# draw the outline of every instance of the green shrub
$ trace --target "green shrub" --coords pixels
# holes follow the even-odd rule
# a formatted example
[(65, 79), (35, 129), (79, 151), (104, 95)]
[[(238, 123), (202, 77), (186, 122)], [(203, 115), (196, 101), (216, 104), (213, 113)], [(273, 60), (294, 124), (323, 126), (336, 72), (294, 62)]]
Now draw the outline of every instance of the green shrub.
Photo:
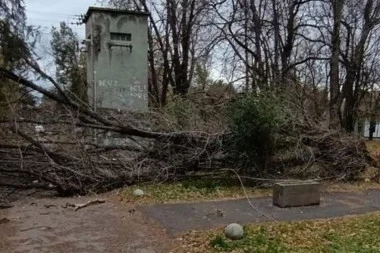
[(161, 113), (172, 123), (174, 128), (173, 131), (178, 130), (190, 130), (193, 124), (194, 118), (196, 115), (196, 107), (194, 103), (188, 99), (180, 96), (172, 95), (168, 101), (165, 107), (162, 108)]
[(276, 149), (276, 136), (279, 131), (283, 118), (282, 116), (283, 112), (280, 101), (276, 96), (271, 93), (263, 93), (258, 95), (250, 94), (231, 103), (228, 110), (229, 133), (226, 142), (231, 155), (244, 165), (255, 165), (261, 167), (265, 167), (269, 158)]
[(220, 184), (217, 182), (213, 180), (204, 179), (202, 180), (192, 180), (184, 181), (182, 182), (182, 186), (186, 189), (204, 190), (205, 191), (208, 193), (216, 192), (220, 187)]
[(215, 238), (210, 241), (210, 246), (213, 248), (226, 249), (230, 248), (229, 247), (227, 243), (223, 237), (219, 235), (218, 234)]

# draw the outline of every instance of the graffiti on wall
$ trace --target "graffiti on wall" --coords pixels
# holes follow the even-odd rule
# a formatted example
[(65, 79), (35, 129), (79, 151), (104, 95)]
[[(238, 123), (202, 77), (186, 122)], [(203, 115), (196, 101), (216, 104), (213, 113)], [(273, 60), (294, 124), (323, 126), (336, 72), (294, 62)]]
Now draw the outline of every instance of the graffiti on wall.
[(128, 99), (128, 97), (132, 98), (136, 98), (140, 100), (146, 101), (148, 100), (147, 93), (147, 87), (144, 85), (137, 84), (131, 85), (125, 85), (121, 84), (118, 80), (99, 80), (98, 83), (98, 87), (102, 89), (103, 91), (107, 91), (107, 93), (114, 94), (115, 96), (116, 97)]
[(93, 12), (86, 27), (86, 32), (91, 34), (87, 37), (92, 39), (93, 44), (89, 43), (89, 47), (93, 48), (96, 43), (96, 50), (88, 50), (89, 57), (88, 66), (90, 70), (88, 76), (88, 80), (92, 87), (89, 91), (90, 96), (93, 96), (92, 102), (99, 108), (131, 109), (144, 110), (148, 109), (148, 90), (147, 37), (147, 15), (137, 15), (123, 11), (111, 11), (109, 12), (100, 10)]

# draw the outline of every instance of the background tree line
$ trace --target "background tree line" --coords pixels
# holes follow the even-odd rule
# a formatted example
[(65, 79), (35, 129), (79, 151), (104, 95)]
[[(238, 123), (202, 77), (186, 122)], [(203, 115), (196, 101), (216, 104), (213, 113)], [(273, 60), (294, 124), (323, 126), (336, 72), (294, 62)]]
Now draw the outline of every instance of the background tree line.
[[(353, 132), (355, 123), (361, 117), (376, 119), (379, 76), (379, 47), (380, 2), (376, 0), (361, 1), (357, 0), (222, 0), (218, 1), (174, 0), (109, 0), (108, 5), (113, 7), (150, 12), (149, 35), (149, 93), (153, 105), (165, 106), (169, 90), (183, 98), (193, 86), (198, 86), (203, 79), (202, 89), (206, 88), (205, 82), (211, 81), (221, 72), (220, 79), (234, 86), (240, 92), (250, 92), (257, 93), (267, 89), (275, 89), (281, 92), (286, 91), (303, 99), (299, 106), (305, 107), (305, 100), (309, 104), (305, 110), (312, 111), (310, 118), (322, 119), (327, 117), (330, 128), (342, 128), (349, 132)], [(63, 22), (59, 28), (53, 28), (51, 46), (57, 70), (56, 75), (57, 81), (82, 100), (86, 101), (85, 59), (83, 54), (79, 55), (79, 45), (78, 36)], [(25, 24), (25, 13), (22, 1), (5, 1), (1, 2), (2, 16), (2, 62), (10, 68), (22, 68), (17, 58), (34, 54), (25, 47), (34, 45), (29, 40), (32, 29)], [(359, 110), (362, 103), (370, 104), (364, 114)], [(206, 73), (208, 80), (203, 78)], [(26, 44), (22, 45), (24, 39)]]
[[(326, 115), (331, 128), (342, 128), (350, 132), (354, 131), (354, 125), (359, 116), (358, 111), (364, 96), (376, 96), (376, 87), (379, 82), (379, 44), (380, 2), (376, 0), (249, 0), (215, 0), (207, 1), (185, 0), (110, 0), (109, 5), (114, 7), (134, 9), (150, 12), (149, 41), (149, 63), (151, 76), (149, 86), (152, 98), (157, 104), (165, 105), (169, 86), (176, 94), (185, 95), (194, 82), (197, 64), (202, 64), (210, 71), (223, 71), (223, 79), (228, 80), (245, 92), (259, 92), (268, 88), (289, 91), (314, 100), (316, 116)], [(367, 114), (372, 116), (375, 112), (373, 106), (371, 111)]]

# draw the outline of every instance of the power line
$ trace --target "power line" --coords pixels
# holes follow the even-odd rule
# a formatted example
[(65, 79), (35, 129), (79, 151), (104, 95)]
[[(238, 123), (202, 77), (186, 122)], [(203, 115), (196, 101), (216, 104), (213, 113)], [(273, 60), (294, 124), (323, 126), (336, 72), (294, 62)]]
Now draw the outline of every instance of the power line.
[(56, 23), (60, 22), (67, 21), (68, 24), (77, 25), (82, 25), (85, 15), (75, 15), (71, 16), (67, 16), (66, 18), (63, 18), (57, 17), (57, 19), (47, 18), (49, 19), (31, 18), (27, 18), (27, 21), (33, 21), (47, 23)]
[(44, 14), (49, 14), (57, 16), (57, 15), (62, 16), (75, 16), (77, 15), (70, 13), (72, 14), (66, 13), (53, 12), (47, 11), (32, 10), (28, 10), (27, 8), (26, 13), (35, 13), (39, 14), (37, 13)]
[[(28, 25), (34, 26), (38, 28), (45, 29), (51, 29), (54, 25), (54, 28), (56, 24), (52, 23), (50, 24), (52, 25), (44, 25), (32, 23), (28, 23)], [(85, 27), (77, 26), (76, 26), (69, 24), (66, 22), (66, 24), (70, 26), (72, 29), (81, 30), (85, 29)]]
[(60, 23), (63, 22), (75, 29), (82, 29), (81, 27), (82, 23), (77, 22), (69, 20), (51, 21), (39, 21), (27, 20), (30, 21), (26, 23), (29, 25), (34, 26), (42, 28), (46, 28), (51, 29), (53, 25), (54, 26), (59, 26)]
[(63, 19), (65, 18), (59, 19), (42, 19), (28, 18), (27, 21), (31, 21), (46, 22), (52, 22), (52, 23), (56, 22), (60, 22), (64, 20), (69, 20), (74, 18), (69, 18)]
[(75, 15), (76, 22), (75, 20), (75, 22), (71, 22), (70, 24), (75, 25), (79, 25), (79, 26), (84, 24), (85, 15), (83, 14), (79, 15)]

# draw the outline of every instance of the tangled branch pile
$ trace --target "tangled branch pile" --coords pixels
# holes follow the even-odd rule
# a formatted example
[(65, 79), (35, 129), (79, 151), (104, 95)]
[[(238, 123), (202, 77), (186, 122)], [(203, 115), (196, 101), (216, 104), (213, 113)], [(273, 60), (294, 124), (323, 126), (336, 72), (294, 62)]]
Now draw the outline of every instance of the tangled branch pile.
[[(211, 136), (205, 137), (197, 135), (183, 134), (175, 135), (154, 140), (149, 140), (154, 142), (153, 147), (146, 147), (121, 144), (117, 145), (98, 145), (90, 142), (86, 142), (75, 138), (73, 142), (58, 140), (57, 136), (39, 134), (33, 138), (21, 130), (24, 126), (20, 124), (12, 144), (6, 144), (0, 145), (0, 154), (2, 165), (0, 169), (0, 185), (9, 187), (24, 188), (32, 187), (39, 188), (54, 189), (63, 195), (78, 193), (95, 192), (107, 190), (143, 181), (168, 180), (183, 175), (196, 168), (210, 169), (216, 164), (209, 152), (219, 147), (215, 144), (216, 136), (211, 139)], [(68, 139), (64, 132), (60, 132), (60, 138)], [(139, 144), (148, 142), (139, 140)]]
[(299, 141), (293, 148), (288, 149), (287, 153), (292, 152), (291, 158), (283, 163), (286, 168), (282, 171), (289, 176), (294, 176), (304, 178), (312, 178), (341, 179), (352, 180), (356, 179), (370, 163), (371, 159), (363, 141), (356, 138), (337, 131), (317, 129), (313, 131), (307, 131), (300, 136)]
[[(263, 124), (252, 124), (252, 119), (241, 129), (236, 127), (244, 136), (231, 142), (231, 128), (227, 131), (221, 127), (221, 122), (217, 124), (220, 132), (212, 132), (212, 124), (202, 124), (209, 126), (208, 131), (186, 131), (176, 128), (174, 124), (161, 124), (168, 121), (163, 115), (155, 113), (140, 114), (109, 112), (95, 112), (71, 98), (64, 96), (64, 92), (59, 96), (35, 84), (4, 69), (0, 69), (1, 74), (8, 79), (41, 93), (59, 105), (59, 109), (51, 109), (55, 106), (28, 108), (15, 108), (10, 106), (12, 113), (1, 122), (3, 138), (0, 144), (0, 186), (20, 188), (40, 188), (53, 189), (63, 195), (78, 193), (97, 192), (145, 181), (157, 181), (174, 180), (198, 173), (214, 173), (226, 168), (232, 168), (256, 177), (276, 178), (301, 177), (343, 177), (353, 180), (368, 164), (370, 159), (363, 143), (352, 137), (326, 129), (306, 127), (300, 124), (290, 132), (288, 121), (284, 124), (266, 124), (272, 116), (261, 117)], [(261, 127), (262, 125), (271, 129), (259, 129), (261, 134), (275, 134), (274, 145), (263, 145), (264, 149), (275, 148), (262, 151), (255, 141), (263, 141), (263, 138), (253, 138), (256, 132), (246, 127)], [(242, 141), (247, 141), (244, 147), (256, 147), (247, 152), (238, 148)], [(36, 125), (44, 127), (44, 132), (36, 131)], [(248, 107), (257, 105), (254, 103), (245, 103)], [(164, 126), (171, 125), (170, 131), (165, 130)], [(256, 110), (257, 116), (265, 110)], [(206, 114), (202, 120), (210, 120)], [(44, 73), (37, 69), (43, 77)], [(59, 85), (55, 85), (59, 92)]]

